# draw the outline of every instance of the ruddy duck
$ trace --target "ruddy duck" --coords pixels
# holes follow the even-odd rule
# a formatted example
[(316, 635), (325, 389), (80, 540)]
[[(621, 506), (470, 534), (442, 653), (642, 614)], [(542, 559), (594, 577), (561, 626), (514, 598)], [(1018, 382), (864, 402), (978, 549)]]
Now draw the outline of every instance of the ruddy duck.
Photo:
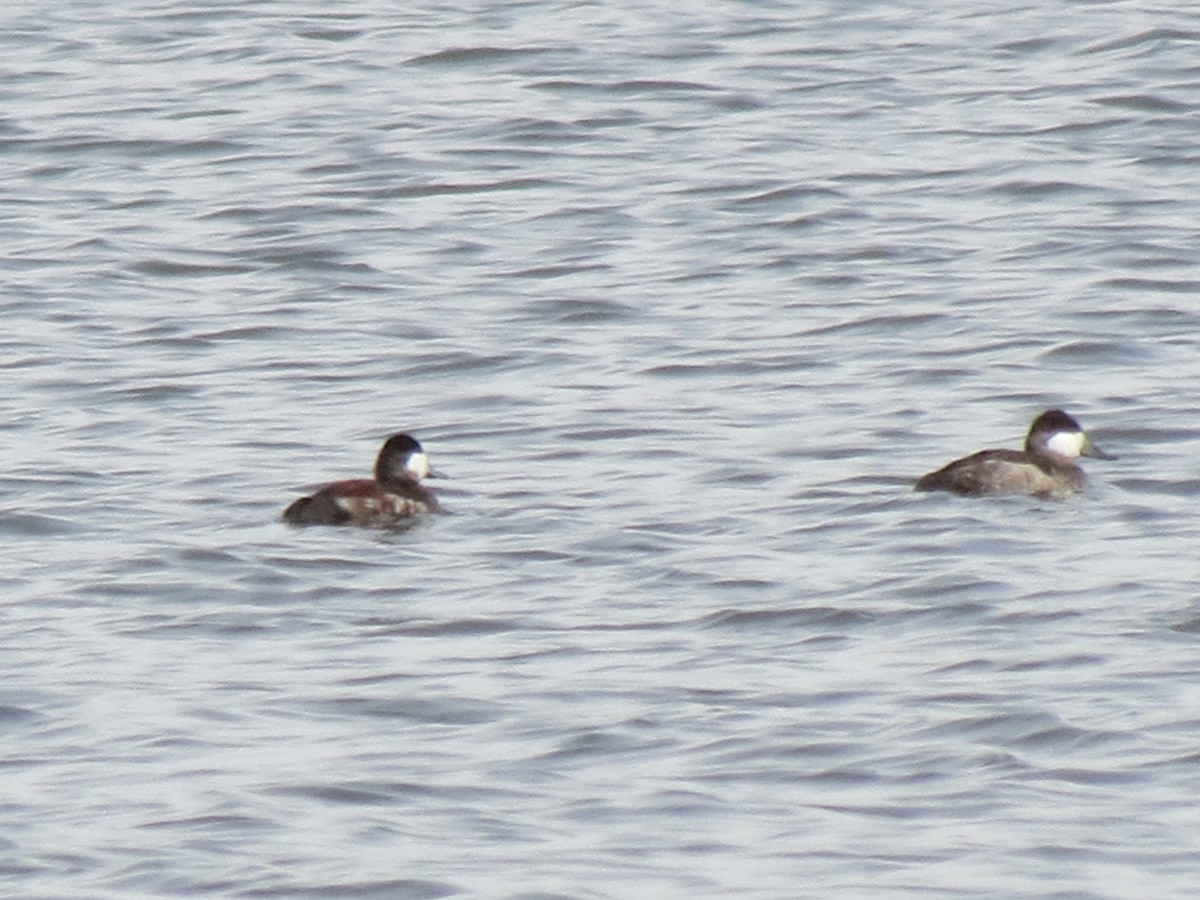
[(1082, 455), (1102, 459), (1116, 459), (1093, 445), (1076, 420), (1062, 410), (1054, 409), (1043, 412), (1035, 418), (1028, 433), (1023, 451), (1004, 449), (984, 450), (953, 462), (943, 468), (925, 475), (916, 482), (915, 491), (946, 490), (960, 495), (1025, 494), (1044, 499), (1060, 499), (1082, 491), (1086, 484), (1085, 472), (1073, 461)]
[(387, 526), (420, 514), (441, 511), (433, 492), (420, 484), (420, 479), (431, 476), (428, 459), (421, 446), (412, 436), (403, 433), (390, 436), (379, 451), (374, 470), (375, 480), (363, 479), (344, 480), (326, 485), (310, 496), (297, 499), (283, 512), (283, 519), (294, 524), (310, 524), (374, 526)]

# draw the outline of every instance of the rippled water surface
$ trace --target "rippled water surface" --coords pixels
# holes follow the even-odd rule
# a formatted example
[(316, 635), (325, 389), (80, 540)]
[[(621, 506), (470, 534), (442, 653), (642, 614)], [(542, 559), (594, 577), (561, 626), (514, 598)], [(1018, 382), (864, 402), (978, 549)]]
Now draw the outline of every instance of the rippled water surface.
[[(6, 895), (36, 898), (170, 896), (547, 897), (1193, 897), (1200, 878), (1200, 581), (1199, 268), (1200, 15), (1187, 3), (1080, 2), (982, 7), (880, 4), (262, 3), (206, 7), (165, 3), (9, 4), (0, 15), (0, 216), (6, 289), (0, 295), (0, 507), (3, 788), (0, 877)], [(1034, 413), (1068, 408), (1119, 461), (1088, 461), (1089, 493), (1070, 503), (913, 494), (914, 477), (981, 446), (1018, 446)], [(449, 513), (397, 531), (286, 527), (281, 508), (317, 482), (366, 475), (383, 436), (412, 430), (445, 477), (436, 484)]]

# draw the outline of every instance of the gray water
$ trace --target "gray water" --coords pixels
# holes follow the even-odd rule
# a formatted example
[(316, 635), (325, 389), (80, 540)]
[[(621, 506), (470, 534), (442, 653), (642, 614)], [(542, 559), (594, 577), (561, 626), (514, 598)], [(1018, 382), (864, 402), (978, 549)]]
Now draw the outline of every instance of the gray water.
[[(1200, 880), (1200, 399), (1200, 17), (1191, 3), (904, 4), (864, 2), (687, 4), (271, 2), (230, 4), (8, 3), (0, 14), (1, 451), (0, 886), (8, 897), (55, 897), (1194, 897)], [(981, 446), (1018, 446), (1031, 417), (1050, 405), (1068, 408), (1119, 461), (1088, 461), (1089, 493), (1069, 503), (913, 494), (914, 477)], [(449, 514), (392, 531), (286, 527), (281, 508), (320, 481), (366, 475), (383, 436), (413, 431), (445, 477), (436, 484)]]

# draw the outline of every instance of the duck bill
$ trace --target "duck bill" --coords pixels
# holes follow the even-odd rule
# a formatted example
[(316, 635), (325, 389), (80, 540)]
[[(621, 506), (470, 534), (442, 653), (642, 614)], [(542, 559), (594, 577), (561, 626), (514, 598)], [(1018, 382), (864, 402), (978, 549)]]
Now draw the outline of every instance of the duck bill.
[(1105, 460), (1114, 460), (1119, 458), (1117, 456), (1106, 452), (1096, 445), (1089, 439), (1085, 439), (1084, 445), (1081, 451), (1081, 455), (1087, 457)]

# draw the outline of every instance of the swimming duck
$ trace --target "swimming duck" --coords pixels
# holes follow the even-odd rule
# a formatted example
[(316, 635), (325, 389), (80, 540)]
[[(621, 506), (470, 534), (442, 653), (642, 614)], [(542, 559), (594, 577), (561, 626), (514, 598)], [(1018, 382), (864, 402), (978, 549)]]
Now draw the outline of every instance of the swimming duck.
[(1077, 421), (1063, 410), (1053, 409), (1041, 413), (1032, 421), (1023, 450), (999, 449), (984, 450), (955, 461), (938, 470), (925, 475), (916, 482), (915, 491), (946, 490), (960, 495), (1025, 494), (1044, 499), (1061, 499), (1082, 491), (1086, 484), (1085, 472), (1073, 461), (1082, 456), (1104, 459), (1116, 459), (1092, 443)]
[(419, 481), (431, 475), (428, 459), (420, 444), (410, 435), (401, 433), (390, 436), (383, 445), (376, 459), (373, 479), (356, 479), (339, 481), (324, 486), (310, 496), (297, 499), (283, 512), (283, 519), (294, 524), (312, 524), (374, 526), (387, 526), (418, 515), (440, 511), (440, 507), (433, 493)]

